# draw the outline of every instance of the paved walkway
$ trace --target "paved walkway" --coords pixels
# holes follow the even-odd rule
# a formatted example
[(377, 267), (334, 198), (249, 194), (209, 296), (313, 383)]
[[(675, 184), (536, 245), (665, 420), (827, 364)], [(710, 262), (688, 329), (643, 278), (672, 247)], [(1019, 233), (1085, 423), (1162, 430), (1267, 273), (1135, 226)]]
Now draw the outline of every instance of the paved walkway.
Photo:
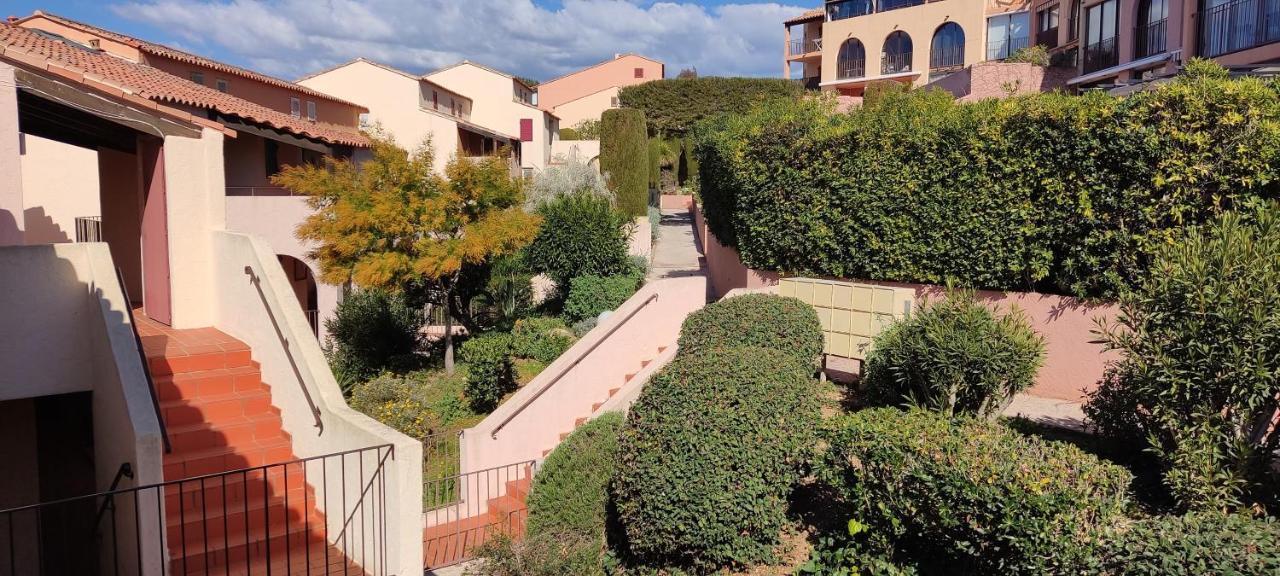
[(657, 240), (654, 245), (652, 259), (646, 281), (651, 281), (666, 278), (698, 276), (706, 276), (705, 261), (701, 256), (694, 231), (692, 213), (686, 209), (664, 209), (662, 213)]

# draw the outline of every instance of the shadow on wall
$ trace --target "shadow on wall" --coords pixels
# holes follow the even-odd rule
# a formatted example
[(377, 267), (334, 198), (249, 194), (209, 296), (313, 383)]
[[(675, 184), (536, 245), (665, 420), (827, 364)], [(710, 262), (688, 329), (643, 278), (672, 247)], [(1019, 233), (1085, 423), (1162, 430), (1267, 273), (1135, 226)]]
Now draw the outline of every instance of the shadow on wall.
[(26, 244), (47, 244), (71, 242), (73, 240), (45, 211), (45, 207), (38, 206), (24, 210), (25, 227), (24, 240)]

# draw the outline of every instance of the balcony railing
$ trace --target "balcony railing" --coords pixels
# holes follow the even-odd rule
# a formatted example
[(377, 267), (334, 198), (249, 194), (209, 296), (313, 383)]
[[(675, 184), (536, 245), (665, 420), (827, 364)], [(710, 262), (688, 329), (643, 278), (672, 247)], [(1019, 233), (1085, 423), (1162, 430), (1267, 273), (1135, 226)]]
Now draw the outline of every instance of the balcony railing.
[(947, 71), (964, 67), (964, 44), (938, 47), (931, 51), (930, 56), (930, 71)]
[(837, 79), (852, 79), (865, 77), (865, 61), (857, 61), (853, 62), (847, 62), (837, 68)]
[(938, 1), (936, 0), (847, 0), (836, 2), (830, 2), (826, 3), (827, 13), (827, 21), (833, 21), (921, 5), (929, 1)]
[(254, 197), (263, 196), (292, 196), (296, 194), (286, 188), (278, 186), (226, 186), (225, 193), (226, 196), (250, 196)]
[(1021, 36), (992, 41), (988, 42), (987, 53), (987, 60), (1002, 60), (1007, 58), (1019, 50), (1029, 46), (1030, 40), (1028, 36)]
[(1206, 10), (1202, 18), (1202, 42), (1201, 55), (1211, 57), (1247, 49), (1274, 42), (1280, 41), (1280, 0), (1235, 0)]
[(1086, 46), (1084, 50), (1083, 72), (1089, 73), (1118, 65), (1118, 46), (1116, 36)]
[(75, 242), (103, 242), (101, 216), (90, 216), (88, 217), (76, 217), (74, 221), (75, 227)]
[(821, 51), (821, 38), (814, 38), (810, 39), (790, 40), (788, 51), (789, 56), (798, 56)]
[(1150, 23), (1136, 27), (1135, 34), (1135, 58), (1142, 58), (1163, 53), (1166, 49), (1166, 41), (1167, 19), (1162, 19), (1157, 22)]
[(1056, 27), (1040, 31), (1036, 35), (1036, 44), (1050, 49), (1058, 47), (1059, 32), (1059, 28)]
[(911, 71), (912, 59), (912, 52), (906, 52), (898, 54), (885, 54), (882, 59), (882, 74), (886, 75)]

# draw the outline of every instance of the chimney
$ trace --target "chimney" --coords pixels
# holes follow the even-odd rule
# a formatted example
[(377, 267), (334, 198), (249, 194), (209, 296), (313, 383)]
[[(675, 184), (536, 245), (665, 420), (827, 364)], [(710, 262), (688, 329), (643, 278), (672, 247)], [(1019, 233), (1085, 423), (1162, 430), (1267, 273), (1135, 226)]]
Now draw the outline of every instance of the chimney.
[(19, 19), (17, 16), (11, 15), (6, 18), (8, 23), (12, 25), (17, 23)]
[(100, 45), (100, 39), (96, 38), (92, 38), (88, 40), (88, 46), (95, 50), (101, 50)]

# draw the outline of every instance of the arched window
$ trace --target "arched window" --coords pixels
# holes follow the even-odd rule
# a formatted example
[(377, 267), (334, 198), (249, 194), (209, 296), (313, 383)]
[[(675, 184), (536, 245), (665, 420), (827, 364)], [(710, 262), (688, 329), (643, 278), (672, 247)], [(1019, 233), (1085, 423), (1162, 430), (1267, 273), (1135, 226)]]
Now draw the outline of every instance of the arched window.
[(953, 70), (964, 66), (964, 54), (965, 36), (962, 27), (954, 22), (946, 22), (936, 30), (931, 43), (930, 60), (930, 71), (942, 71)]
[(1077, 39), (1079, 35), (1079, 23), (1080, 5), (1079, 0), (1071, 0), (1068, 16), (1068, 41), (1073, 41)]
[(882, 74), (891, 74), (910, 71), (912, 67), (912, 40), (905, 32), (895, 31), (885, 39), (882, 55)]
[(1137, 24), (1135, 38), (1135, 56), (1139, 58), (1164, 53), (1166, 46), (1166, 27), (1168, 12), (1167, 0), (1141, 0), (1138, 5)]
[(849, 39), (842, 44), (837, 58), (837, 78), (842, 79), (860, 78), (865, 76), (865, 50), (863, 44), (857, 39)]

